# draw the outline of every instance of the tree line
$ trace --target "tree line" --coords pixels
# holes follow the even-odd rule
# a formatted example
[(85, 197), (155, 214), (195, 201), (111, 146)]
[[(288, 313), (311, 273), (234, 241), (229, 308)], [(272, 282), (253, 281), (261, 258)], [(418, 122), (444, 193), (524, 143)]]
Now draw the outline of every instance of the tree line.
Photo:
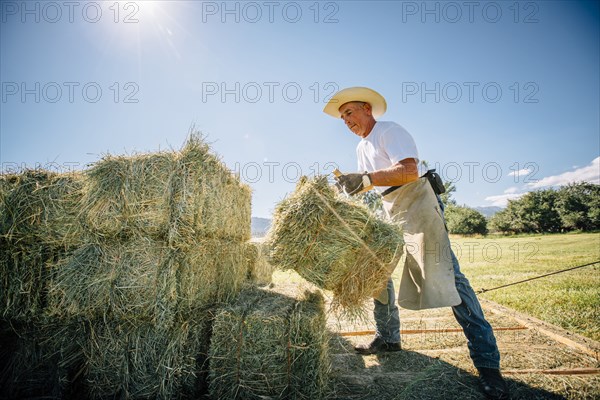
[(487, 219), (482, 214), (475, 210), (464, 206), (458, 206), (448, 195), (445, 202), (446, 206), (445, 215), (449, 232), (459, 234), (486, 234), (490, 231), (507, 234), (530, 233), (552, 233), (574, 231), (593, 231), (600, 230), (600, 185), (584, 182), (570, 184), (556, 189), (552, 188), (530, 192), (515, 200), (509, 200), (507, 207)]
[[(456, 189), (452, 182), (445, 182), (446, 192), (440, 196), (445, 206), (445, 217), (449, 233), (466, 235), (477, 234), (487, 235), (490, 231), (506, 234), (533, 233), (552, 233), (574, 231), (595, 231), (600, 230), (600, 185), (585, 182), (573, 183), (556, 189), (552, 188), (530, 192), (515, 200), (509, 200), (507, 207), (488, 218), (478, 211), (470, 207), (457, 205), (452, 196)], [(379, 195), (373, 191), (364, 195), (362, 199), (372, 209), (379, 214), (383, 215), (381, 199)]]

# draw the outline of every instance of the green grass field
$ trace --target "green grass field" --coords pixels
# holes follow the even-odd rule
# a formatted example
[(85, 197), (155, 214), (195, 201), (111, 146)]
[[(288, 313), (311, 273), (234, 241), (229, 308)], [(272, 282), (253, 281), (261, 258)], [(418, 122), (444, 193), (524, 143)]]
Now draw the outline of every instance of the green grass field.
[[(462, 271), (468, 278), (476, 291), (530, 278), (566, 268), (600, 260), (600, 233), (529, 235), (525, 236), (451, 237), (452, 246), (460, 262)], [(593, 339), (600, 340), (600, 264), (591, 266), (480, 294), (479, 296), (496, 302)]]

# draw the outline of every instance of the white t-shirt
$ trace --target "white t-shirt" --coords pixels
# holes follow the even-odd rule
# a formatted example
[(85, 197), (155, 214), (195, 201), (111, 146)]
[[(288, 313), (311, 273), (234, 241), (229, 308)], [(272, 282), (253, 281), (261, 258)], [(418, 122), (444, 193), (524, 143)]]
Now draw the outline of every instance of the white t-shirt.
[[(396, 164), (400, 161), (409, 158), (414, 158), (418, 162), (419, 158), (417, 148), (413, 138), (404, 128), (395, 122), (387, 121), (377, 121), (369, 135), (365, 138), (361, 139), (356, 148), (359, 172), (370, 172), (381, 169), (384, 169)], [(381, 193), (389, 187), (375, 187)]]

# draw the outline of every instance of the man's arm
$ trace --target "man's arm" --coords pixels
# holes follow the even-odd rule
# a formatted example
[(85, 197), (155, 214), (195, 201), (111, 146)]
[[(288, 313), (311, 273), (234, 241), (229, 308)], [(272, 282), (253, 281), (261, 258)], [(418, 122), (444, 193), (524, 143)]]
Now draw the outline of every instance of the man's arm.
[(367, 180), (367, 174), (361, 173), (355, 173), (340, 175), (335, 177), (338, 187), (350, 195), (354, 195), (368, 189), (373, 186), (399, 186), (418, 180), (418, 170), (416, 160), (412, 158), (408, 158), (400, 161), (396, 164), (388, 168), (375, 171), (368, 174), (369, 178)]
[(375, 171), (369, 173), (371, 183), (375, 186), (400, 186), (415, 181), (419, 178), (418, 173), (418, 169), (416, 161), (414, 158), (408, 158), (400, 161), (394, 165), (388, 168)]

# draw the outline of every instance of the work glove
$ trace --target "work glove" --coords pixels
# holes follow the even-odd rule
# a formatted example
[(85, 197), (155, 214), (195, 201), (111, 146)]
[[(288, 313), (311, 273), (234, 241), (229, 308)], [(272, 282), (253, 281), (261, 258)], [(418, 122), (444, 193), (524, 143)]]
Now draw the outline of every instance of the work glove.
[(371, 181), (369, 175), (366, 173), (362, 174), (358, 173), (351, 173), (340, 175), (335, 177), (336, 182), (336, 186), (342, 191), (350, 195), (354, 195), (362, 192), (367, 188), (371, 187)]

